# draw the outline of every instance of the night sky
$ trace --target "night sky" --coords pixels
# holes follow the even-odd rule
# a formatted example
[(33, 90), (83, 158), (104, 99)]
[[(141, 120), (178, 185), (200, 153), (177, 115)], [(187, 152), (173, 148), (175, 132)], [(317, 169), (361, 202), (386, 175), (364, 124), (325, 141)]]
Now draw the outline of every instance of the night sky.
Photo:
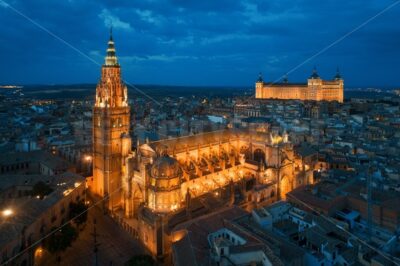
[[(225, 0), (182, 0), (160, 1), (155, 0), (123, 1), (106, 0), (100, 1), (82, 0), (0, 0), (0, 84), (51, 84), (96, 83), (100, 76), (100, 67), (13, 11), (5, 2), (98, 62), (102, 65), (109, 33), (109, 26), (113, 25), (114, 38), (124, 78), (134, 84), (253, 86), (259, 71), (263, 72), (265, 80), (274, 81), (299, 64), (396, 1), (390, 0), (281, 0), (247, 1)], [(289, 81), (305, 81), (315, 64), (322, 78), (332, 79), (338, 65), (347, 86), (400, 86), (400, 3), (367, 24), (367, 25), (289, 75)]]

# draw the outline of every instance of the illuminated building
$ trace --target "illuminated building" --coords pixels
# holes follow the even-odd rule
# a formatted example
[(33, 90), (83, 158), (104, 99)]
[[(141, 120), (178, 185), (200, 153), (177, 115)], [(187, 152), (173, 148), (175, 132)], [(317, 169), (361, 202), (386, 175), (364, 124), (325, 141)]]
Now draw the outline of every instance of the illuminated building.
[[(241, 200), (239, 205), (246, 209), (250, 210), (256, 207), (270, 204), (280, 199), (286, 199), (286, 193), (300, 185), (313, 183), (312, 171), (309, 166), (303, 166), (300, 157), (296, 156), (292, 145), (288, 140), (286, 134), (280, 135), (275, 135), (268, 132), (259, 132), (251, 130), (236, 130), (230, 129), (196, 135), (164, 140), (142, 144), (133, 158), (134, 175), (132, 179), (133, 204), (133, 216), (137, 217), (139, 224), (138, 233), (141, 240), (153, 254), (160, 255), (170, 252), (171, 235), (159, 233), (160, 228), (170, 228), (176, 219), (190, 220), (196, 214), (188, 214), (188, 210), (196, 200), (205, 201), (210, 197), (215, 197), (222, 200), (222, 193), (228, 195), (225, 205), (237, 204), (234, 193), (235, 187), (239, 192)], [(213, 206), (212, 210), (217, 210), (219, 206)]]
[(102, 68), (102, 77), (96, 91), (96, 99), (93, 120), (94, 161), (94, 181), (89, 185), (94, 193), (107, 199), (106, 209), (129, 231), (133, 231), (154, 256), (163, 257), (171, 252), (171, 228), (180, 223), (214, 211), (225, 206), (236, 204), (248, 210), (286, 198), (286, 193), (299, 185), (313, 183), (312, 172), (309, 167), (305, 171), (300, 159), (296, 158), (293, 146), (288, 140), (287, 134), (277, 135), (265, 130), (250, 129), (244, 130), (232, 129), (146, 143), (139, 145), (136, 151), (131, 151), (131, 140), (129, 136), (129, 117), (130, 113), (127, 98), (126, 87), (122, 84), (113, 42), (110, 38), (105, 64)]
[(344, 84), (343, 80), (338, 70), (333, 80), (324, 80), (320, 78), (315, 68), (312, 74), (308, 79), (306, 83), (289, 83), (286, 77), (281, 83), (272, 83), (264, 82), (261, 73), (255, 85), (255, 95), (256, 99), (296, 99), (300, 100), (329, 101), (334, 101), (343, 102), (344, 96), (343, 97)]
[(122, 196), (119, 192), (122, 184), (123, 169), (124, 161), (130, 150), (129, 128), (130, 114), (130, 108), (128, 104), (127, 88), (123, 83), (121, 79), (121, 69), (116, 56), (114, 44), (112, 37), (110, 35), (105, 63), (102, 67), (101, 75), (101, 79), (96, 88), (96, 92), (95, 105), (93, 111), (93, 174), (94, 178), (93, 191), (100, 196), (108, 198), (108, 209), (113, 210), (120, 208), (122, 203)]

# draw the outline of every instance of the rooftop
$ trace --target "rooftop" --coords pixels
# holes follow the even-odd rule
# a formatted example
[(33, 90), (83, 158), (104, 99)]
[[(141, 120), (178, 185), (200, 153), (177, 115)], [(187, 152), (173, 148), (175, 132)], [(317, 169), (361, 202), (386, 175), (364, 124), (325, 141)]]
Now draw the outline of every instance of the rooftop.
[(9, 242), (18, 238), (24, 228), (32, 224), (44, 213), (55, 204), (59, 202), (59, 200), (65, 196), (65, 191), (70, 189), (74, 190), (77, 184), (82, 184), (85, 180), (83, 176), (67, 172), (55, 177), (61, 185), (56, 187), (54, 191), (42, 199), (40, 199), (29, 197), (25, 197), (9, 199), (2, 199), (0, 202), (0, 208), (3, 210), (8, 209), (12, 210), (13, 214), (7, 217), (0, 217), (0, 246), (2, 246)]

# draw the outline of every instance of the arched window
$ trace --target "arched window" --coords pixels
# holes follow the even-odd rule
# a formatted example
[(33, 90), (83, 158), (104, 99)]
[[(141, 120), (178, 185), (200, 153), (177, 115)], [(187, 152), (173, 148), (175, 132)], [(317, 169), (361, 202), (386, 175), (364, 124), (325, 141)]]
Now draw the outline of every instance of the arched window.
[(251, 152), (249, 148), (250, 147), (244, 146), (243, 145), (240, 149), (240, 153), (245, 155), (245, 159), (251, 159)]
[(266, 161), (265, 160), (265, 155), (264, 151), (263, 151), (260, 149), (256, 149), (254, 152), (253, 156), (254, 160), (254, 161), (259, 162), (261, 161), (262, 162)]

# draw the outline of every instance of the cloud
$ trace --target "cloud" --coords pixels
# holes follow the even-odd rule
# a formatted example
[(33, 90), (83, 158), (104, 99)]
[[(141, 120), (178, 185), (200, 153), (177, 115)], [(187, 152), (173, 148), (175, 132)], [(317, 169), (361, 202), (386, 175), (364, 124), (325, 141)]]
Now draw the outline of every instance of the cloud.
[[(323, 1), (293, 0), (145, 0), (138, 1), (126, 0), (53, 1), (43, 0), (0, 0), (0, 35), (4, 37), (0, 43), (0, 56), (7, 64), (0, 65), (0, 82), (42, 83), (53, 83), (95, 82), (98, 78), (98, 69), (88, 60), (76, 55), (76, 51), (67, 47), (10, 10), (6, 8), (8, 3), (100, 62), (104, 58), (109, 31), (104, 28), (113, 25), (118, 55), (125, 74), (130, 73), (136, 82), (150, 82), (156, 72), (158, 82), (195, 84), (204, 80), (211, 84), (230, 84), (243, 85), (250, 84), (260, 70), (272, 79), (277, 78), (347, 32), (385, 8), (392, 0), (329, 0)], [(384, 82), (399, 84), (398, 71), (400, 36), (396, 21), (400, 8), (399, 4), (367, 25), (290, 75), (291, 80), (303, 81), (316, 63), (321, 75), (331, 76), (338, 64), (346, 78), (346, 84), (376, 84), (385, 76)], [(47, 67), (49, 74), (36, 71)], [(87, 61), (86, 69), (77, 63), (77, 57), (81, 65)]]
[(201, 40), (201, 44), (204, 45), (208, 45), (217, 43), (222, 42), (230, 42), (234, 41), (238, 39), (243, 40), (251, 38), (251, 37), (246, 35), (240, 34), (222, 34), (217, 36), (211, 37), (206, 37)]
[(236, 11), (241, 9), (242, 8), (242, 4), (238, 1), (224, 0), (208, 0), (210, 1), (202, 0), (203, 1), (195, 0), (172, 0), (170, 1), (175, 7), (186, 9), (186, 12), (190, 11), (191, 12), (199, 11), (202, 12), (212, 12), (227, 13)]
[(170, 55), (162, 54), (158, 54), (156, 55), (136, 56), (126, 56), (118, 57), (123, 61), (152, 61), (169, 62), (173, 62), (179, 60), (196, 60), (199, 58), (195, 56), (185, 55)]
[(287, 9), (273, 8), (269, 5), (267, 8), (263, 8), (262, 6), (248, 2), (244, 4), (245, 8), (243, 14), (245, 15), (247, 23), (264, 24), (268, 23), (268, 24), (276, 22), (280, 23), (285, 20), (286, 22), (294, 20), (300, 20), (305, 18), (305, 14), (302, 11), (292, 7)]
[(156, 24), (156, 25), (161, 23), (160, 19), (155, 16), (154, 15), (152, 11), (148, 10), (143, 10), (137, 9), (136, 12), (141, 19), (142, 20), (150, 24)]
[(105, 55), (106, 54), (101, 54), (101, 52), (97, 50), (93, 50), (89, 52), (89, 55), (93, 57), (104, 57)]
[(0, 6), (5, 8), (9, 7), (9, 4), (1, 0), (0, 1)]
[(114, 29), (131, 30), (133, 30), (132, 29), (131, 25), (127, 22), (122, 21), (120, 18), (112, 14), (111, 13), (109, 10), (104, 8), (99, 15), (99, 19), (100, 17), (103, 21), (105, 26), (108, 27), (113, 27)]

